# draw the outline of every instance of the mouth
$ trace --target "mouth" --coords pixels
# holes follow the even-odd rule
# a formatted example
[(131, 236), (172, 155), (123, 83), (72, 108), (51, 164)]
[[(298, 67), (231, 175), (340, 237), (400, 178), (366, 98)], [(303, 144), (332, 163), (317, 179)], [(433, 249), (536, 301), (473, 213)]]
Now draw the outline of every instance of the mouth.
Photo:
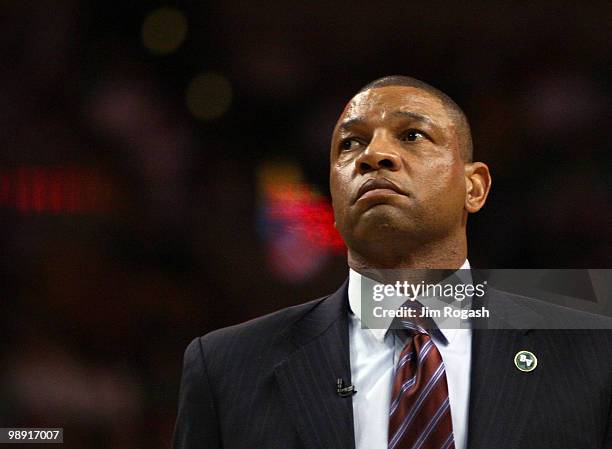
[(372, 178), (363, 183), (359, 189), (355, 198), (354, 203), (361, 199), (385, 196), (398, 195), (407, 196), (407, 193), (401, 189), (394, 183), (384, 178)]

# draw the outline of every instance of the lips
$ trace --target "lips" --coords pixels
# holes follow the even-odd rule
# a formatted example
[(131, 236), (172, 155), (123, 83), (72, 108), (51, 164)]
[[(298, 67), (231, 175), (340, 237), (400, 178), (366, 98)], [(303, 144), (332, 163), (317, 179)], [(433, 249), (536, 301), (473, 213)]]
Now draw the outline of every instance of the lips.
[(384, 178), (372, 178), (363, 183), (359, 189), (356, 196), (355, 201), (359, 199), (368, 192), (375, 190), (389, 190), (397, 193), (403, 195), (407, 195), (405, 192), (392, 182)]

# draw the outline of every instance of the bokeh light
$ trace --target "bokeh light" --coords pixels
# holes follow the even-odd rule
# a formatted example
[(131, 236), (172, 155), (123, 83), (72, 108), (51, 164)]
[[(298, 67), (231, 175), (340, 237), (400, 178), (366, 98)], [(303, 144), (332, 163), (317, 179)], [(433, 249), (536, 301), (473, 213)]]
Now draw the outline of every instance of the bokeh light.
[(321, 194), (316, 187), (304, 182), (302, 170), (296, 163), (288, 162), (266, 161), (257, 168), (259, 197), (258, 226), (264, 240), (269, 270), (280, 279), (291, 282), (302, 282), (315, 276), (322, 271), (329, 256), (346, 253), (345, 244), (334, 225), (334, 216), (330, 201)]
[(231, 104), (233, 94), (230, 82), (223, 76), (219, 74), (210, 72), (206, 72), (198, 75), (191, 81), (186, 91), (186, 104), (191, 113), (200, 120), (212, 120), (221, 117), (229, 108)]
[(22, 165), (16, 169), (0, 171), (0, 208), (14, 209), (21, 213), (28, 214), (44, 213), (53, 214), (105, 214), (111, 211), (115, 202), (115, 193), (110, 181), (102, 172), (91, 167), (71, 165), (54, 166), (50, 167)]
[(186, 38), (188, 26), (186, 17), (181, 11), (174, 8), (164, 7), (152, 11), (145, 19), (142, 26), (142, 37), (143, 45), (149, 50), (154, 53), (161, 54), (166, 54), (174, 52), (182, 45)]

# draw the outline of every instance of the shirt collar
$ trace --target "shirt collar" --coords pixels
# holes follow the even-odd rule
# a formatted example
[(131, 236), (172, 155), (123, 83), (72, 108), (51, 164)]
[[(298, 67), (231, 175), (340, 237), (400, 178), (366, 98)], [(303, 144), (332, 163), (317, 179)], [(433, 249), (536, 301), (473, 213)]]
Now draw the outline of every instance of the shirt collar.
[[(361, 322), (361, 280), (366, 277), (350, 268), (349, 275), (348, 296), (350, 308), (356, 319)], [(394, 318), (384, 318), (385, 326), (377, 329), (368, 329), (379, 342), (383, 342), (388, 332)], [(466, 284), (472, 282), (470, 271), (471, 267), (467, 258), (458, 270), (467, 270), (462, 272), (461, 278)], [(455, 328), (440, 328), (439, 330), (450, 344), (459, 329)], [(440, 319), (435, 317), (433, 320), (436, 325), (439, 325)], [(397, 305), (398, 309), (402, 305), (403, 300), (398, 300)]]

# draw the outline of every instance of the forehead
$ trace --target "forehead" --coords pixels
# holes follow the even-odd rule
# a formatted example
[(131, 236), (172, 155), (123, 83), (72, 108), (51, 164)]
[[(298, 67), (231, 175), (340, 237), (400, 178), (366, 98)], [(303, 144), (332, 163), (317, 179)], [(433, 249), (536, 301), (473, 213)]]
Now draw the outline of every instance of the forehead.
[(349, 102), (338, 120), (338, 124), (355, 119), (361, 119), (369, 121), (384, 121), (393, 117), (393, 113), (398, 111), (416, 113), (428, 118), (439, 126), (452, 125), (452, 121), (442, 101), (437, 97), (419, 88), (404, 86), (386, 86), (367, 90), (358, 94)]

